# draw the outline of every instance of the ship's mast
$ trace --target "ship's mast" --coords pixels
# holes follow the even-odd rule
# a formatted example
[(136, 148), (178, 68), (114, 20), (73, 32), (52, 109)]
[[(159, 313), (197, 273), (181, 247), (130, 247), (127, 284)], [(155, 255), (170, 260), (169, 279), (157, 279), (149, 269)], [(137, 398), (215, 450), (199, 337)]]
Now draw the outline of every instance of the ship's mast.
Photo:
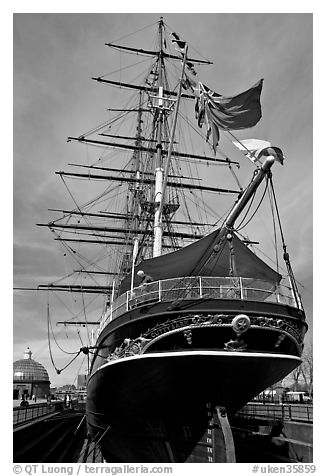
[[(91, 78), (99, 82), (125, 89), (139, 90), (138, 106), (131, 109), (113, 109), (118, 112), (137, 112), (137, 131), (136, 138), (125, 135), (112, 135), (100, 128), (78, 137), (68, 137), (68, 141), (76, 141), (100, 147), (128, 150), (133, 152), (131, 168), (120, 169), (80, 164), (69, 165), (89, 168), (88, 173), (80, 173), (56, 172), (62, 177), (74, 177), (128, 183), (127, 208), (124, 213), (110, 217), (118, 220), (123, 219), (126, 223), (124, 227), (99, 226), (99, 224), (85, 223), (62, 223), (58, 220), (39, 226), (48, 226), (56, 233), (57, 228), (68, 233), (74, 230), (83, 237), (66, 238), (58, 235), (56, 239), (63, 242), (93, 243), (104, 245), (112, 244), (125, 247), (119, 275), (124, 275), (130, 271), (131, 248), (134, 244), (133, 238), (139, 240), (138, 260), (148, 256), (147, 252), (149, 243), (152, 243), (152, 257), (161, 256), (163, 248), (180, 248), (178, 243), (168, 244), (163, 242), (165, 237), (171, 237), (171, 225), (184, 222), (171, 221), (170, 217), (179, 207), (178, 202), (169, 203), (165, 191), (169, 186), (171, 190), (179, 188), (238, 194), (238, 190), (219, 189), (186, 182), (175, 181), (173, 175), (169, 174), (171, 158), (178, 157), (225, 163), (237, 163), (225, 158), (219, 158), (193, 154), (174, 150), (174, 135), (178, 106), (181, 98), (194, 99), (195, 95), (182, 92), (182, 82), (186, 60), (198, 64), (211, 64), (210, 61), (187, 57), (186, 47), (183, 54), (173, 55), (168, 53), (164, 38), (165, 27), (162, 16), (158, 23), (158, 40), (156, 50), (146, 50), (109, 43), (108, 46), (128, 52), (156, 57), (155, 65), (151, 64), (151, 70), (143, 85), (125, 83), (108, 80), (102, 77)], [(183, 56), (182, 72), (178, 92), (169, 87), (166, 75), (165, 58), (181, 61)], [(153, 119), (150, 137), (142, 132), (143, 112), (151, 113)], [(78, 209), (67, 214), (79, 214), (84, 217), (109, 218), (100, 212), (92, 213)], [(134, 144), (88, 137), (96, 131), (101, 136), (127, 140), (136, 139)], [(200, 234), (173, 232), (174, 238), (190, 239), (201, 238)], [(168, 130), (167, 119), (171, 112), (174, 116), (170, 134)], [(106, 173), (91, 173), (90, 169), (102, 170)], [(147, 107), (143, 107), (144, 96), (148, 98)], [(123, 172), (122, 175), (107, 174), (107, 172)], [(152, 171), (147, 169), (149, 158), (152, 165)], [(188, 179), (192, 177), (181, 177), (177, 178)]]
[(162, 220), (164, 201), (166, 190), (169, 170), (171, 159), (178, 112), (182, 90), (182, 84), (187, 56), (187, 45), (183, 55), (183, 62), (178, 94), (175, 104), (174, 111), (174, 115), (168, 153), (166, 160), (164, 172), (162, 166), (162, 125), (164, 118), (165, 111), (163, 93), (163, 76), (162, 78), (164, 64), (163, 63), (163, 37), (162, 35), (163, 21), (161, 16), (159, 26), (160, 49), (159, 52), (159, 94), (158, 101), (159, 109), (158, 132), (155, 178), (155, 196), (154, 200), (155, 204), (154, 227), (154, 234), (153, 257), (160, 256), (162, 251), (163, 222)]
[(162, 200), (163, 175), (162, 160), (162, 128), (164, 116), (163, 83), (163, 20), (160, 16), (159, 29), (159, 47), (158, 70), (158, 86), (159, 90), (158, 95), (158, 114), (157, 137), (155, 171), (155, 183), (154, 202), (155, 206), (154, 225), (153, 257), (160, 256), (162, 252), (162, 243), (163, 229), (162, 222), (160, 219), (160, 204)]
[(168, 181), (169, 170), (172, 156), (172, 152), (177, 121), (178, 114), (181, 96), (182, 88), (182, 84), (185, 68), (187, 56), (187, 51), (188, 47), (186, 45), (185, 49), (180, 80), (178, 96), (176, 101), (173, 120), (171, 135), (169, 145), (168, 154), (165, 165), (163, 186), (162, 187), (162, 197), (159, 208), (158, 213), (158, 219), (162, 224), (162, 215), (166, 189)]

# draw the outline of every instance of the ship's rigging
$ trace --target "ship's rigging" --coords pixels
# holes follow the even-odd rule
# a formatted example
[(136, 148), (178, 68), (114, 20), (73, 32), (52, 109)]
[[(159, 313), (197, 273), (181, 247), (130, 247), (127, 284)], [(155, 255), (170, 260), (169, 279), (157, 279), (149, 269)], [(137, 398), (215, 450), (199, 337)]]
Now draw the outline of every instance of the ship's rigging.
[[(80, 267), (73, 274), (57, 281), (40, 287), (54, 292), (68, 292), (82, 296), (81, 308), (72, 312), (72, 317), (61, 322), (79, 324), (86, 308), (91, 311), (85, 322), (99, 322), (101, 316), (92, 304), (84, 304), (87, 296), (98, 295), (104, 297), (101, 308), (104, 313), (122, 280), (131, 270), (132, 264), (136, 265), (145, 259), (178, 249), (207, 235), (214, 228), (226, 226), (223, 233), (233, 233), (234, 216), (230, 221), (231, 201), (245, 196), (238, 173), (240, 166), (239, 160), (230, 160), (219, 146), (215, 155), (211, 146), (206, 142), (204, 153), (196, 153), (198, 137), (203, 138), (203, 133), (186, 116), (193, 107), (195, 96), (182, 88), (186, 61), (203, 67), (212, 64), (209, 60), (195, 58), (173, 54), (168, 46), (171, 33), (161, 19), (158, 24), (158, 39), (156, 49), (144, 49), (110, 43), (105, 44), (122, 53), (141, 55), (151, 59), (147, 73), (139, 81), (139, 76), (129, 83), (100, 76), (91, 78), (101, 84), (131, 93), (127, 105), (108, 109), (109, 114), (113, 113), (113, 117), (88, 132), (75, 137), (69, 136), (67, 140), (88, 147), (86, 164), (69, 164), (75, 168), (81, 168), (80, 172), (56, 171), (65, 185), (74, 203), (72, 211), (65, 209), (60, 210), (63, 215), (48, 223), (38, 225), (49, 227), (64, 251)], [(79, 180), (90, 185), (89, 190), (94, 192), (93, 182), (102, 186), (95, 198), (84, 198), (83, 193), (72, 191), (73, 185)], [(207, 186), (201, 183), (202, 175), (209, 175), (201, 167), (218, 171), (216, 183)], [(298, 297), (298, 292), (283, 239), (283, 247), (287, 271), (290, 277), (290, 286)], [(221, 210), (217, 213), (214, 201), (205, 197), (207, 192), (220, 198)], [(187, 102), (180, 111), (178, 123), (173, 121), (180, 98)], [(238, 234), (249, 247), (254, 243), (247, 236)], [(168, 77), (169, 64), (172, 63), (172, 83)], [(130, 126), (129, 117), (136, 121), (136, 125)], [(136, 242), (138, 252), (132, 260)], [(262, 200), (262, 196), (253, 198), (252, 202)], [(230, 277), (234, 271), (230, 260)], [(78, 303), (76, 297), (73, 308)]]

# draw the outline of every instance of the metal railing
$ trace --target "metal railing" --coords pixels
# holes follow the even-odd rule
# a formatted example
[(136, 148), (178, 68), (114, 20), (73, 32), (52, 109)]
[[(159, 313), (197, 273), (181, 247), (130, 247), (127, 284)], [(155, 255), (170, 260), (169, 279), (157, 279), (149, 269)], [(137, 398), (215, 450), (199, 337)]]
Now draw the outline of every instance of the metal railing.
[(62, 410), (63, 406), (63, 402), (57, 402), (49, 404), (47, 403), (34, 404), (24, 407), (19, 406), (13, 408), (13, 425), (15, 426), (22, 423), (33, 420), (33, 419)]
[(312, 404), (275, 404), (249, 403), (236, 413), (239, 416), (254, 419), (284, 420), (297, 421), (309, 423), (313, 423), (313, 408)]
[(220, 278), (214, 277), (195, 276), (191, 277), (183, 277), (157, 281), (143, 285), (125, 293), (116, 299), (104, 315), (99, 327), (98, 334), (103, 330), (107, 323), (129, 310), (143, 304), (155, 302), (172, 302), (179, 299), (185, 300), (196, 299), (225, 299), (250, 300), (281, 303), (295, 307), (297, 306), (289, 288), (283, 285), (273, 286), (270, 282), (253, 278), (231, 277), (226, 277)]

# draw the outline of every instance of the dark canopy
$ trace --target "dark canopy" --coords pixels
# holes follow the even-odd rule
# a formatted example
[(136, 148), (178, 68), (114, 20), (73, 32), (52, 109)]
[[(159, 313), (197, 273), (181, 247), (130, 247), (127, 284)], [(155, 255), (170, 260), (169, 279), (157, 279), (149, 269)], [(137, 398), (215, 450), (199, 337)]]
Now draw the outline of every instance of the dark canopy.
[[(213, 253), (213, 247), (218, 242), (219, 229), (196, 242), (177, 251), (154, 258), (142, 261), (135, 269), (134, 287), (139, 286), (141, 279), (136, 275), (137, 271), (142, 270), (148, 275), (152, 277), (154, 281), (195, 275), (204, 276), (221, 277), (225, 277), (229, 276), (230, 264), (230, 252), (228, 244), (225, 239), (222, 244), (221, 248), (217, 253)], [(259, 258), (234, 234), (233, 244), (235, 260), (235, 271), (234, 275), (244, 277), (268, 281), (272, 288), (281, 281), (281, 276), (266, 264)], [(131, 273), (122, 282), (120, 287), (119, 294), (123, 293), (130, 289), (131, 283)]]

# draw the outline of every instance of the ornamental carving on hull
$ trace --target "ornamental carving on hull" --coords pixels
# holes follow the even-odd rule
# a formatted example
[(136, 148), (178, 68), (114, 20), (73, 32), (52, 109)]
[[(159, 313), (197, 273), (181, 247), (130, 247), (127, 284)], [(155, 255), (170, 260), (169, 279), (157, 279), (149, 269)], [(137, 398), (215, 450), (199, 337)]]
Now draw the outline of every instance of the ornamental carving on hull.
[(181, 316), (174, 319), (168, 320), (149, 329), (139, 337), (135, 339), (124, 339), (123, 343), (118, 347), (108, 357), (109, 361), (131, 356), (142, 354), (151, 342), (155, 341), (165, 334), (170, 334), (178, 331), (182, 331), (188, 345), (191, 346), (192, 342), (192, 333), (194, 329), (206, 327), (230, 327), (235, 334), (235, 338), (230, 340), (224, 344), (224, 350), (235, 351), (243, 351), (247, 350), (247, 346), (240, 336), (242, 336), (250, 329), (264, 328), (268, 330), (280, 331), (274, 346), (276, 349), (285, 338), (287, 333), (293, 337), (299, 346), (302, 346), (304, 331), (304, 327), (296, 324), (285, 318), (274, 318), (263, 316), (251, 316), (250, 318), (244, 314), (235, 315), (217, 314), (190, 314), (185, 316)]
[(239, 339), (232, 340), (232, 339), (226, 343), (225, 344), (224, 350), (233, 351), (243, 351), (247, 350), (247, 344), (245, 344), (243, 340)]
[(133, 356), (134, 355), (141, 354), (144, 347), (151, 339), (147, 339), (143, 337), (139, 337), (135, 339), (131, 339), (125, 338), (121, 346), (116, 348), (113, 353), (109, 354), (107, 360), (109, 361), (119, 359), (123, 357)]
[(284, 331), (293, 336), (300, 345), (303, 341), (304, 333), (303, 325), (302, 327), (295, 323), (285, 318), (275, 318), (260, 316), (253, 316), (249, 318), (243, 314), (239, 314), (238, 316), (222, 314), (190, 314), (188, 315), (179, 317), (171, 320), (167, 320), (146, 331), (142, 336), (146, 338), (153, 339), (163, 334), (179, 328), (207, 327), (216, 327), (232, 326), (237, 335), (247, 331), (249, 327), (254, 328), (260, 327)]

